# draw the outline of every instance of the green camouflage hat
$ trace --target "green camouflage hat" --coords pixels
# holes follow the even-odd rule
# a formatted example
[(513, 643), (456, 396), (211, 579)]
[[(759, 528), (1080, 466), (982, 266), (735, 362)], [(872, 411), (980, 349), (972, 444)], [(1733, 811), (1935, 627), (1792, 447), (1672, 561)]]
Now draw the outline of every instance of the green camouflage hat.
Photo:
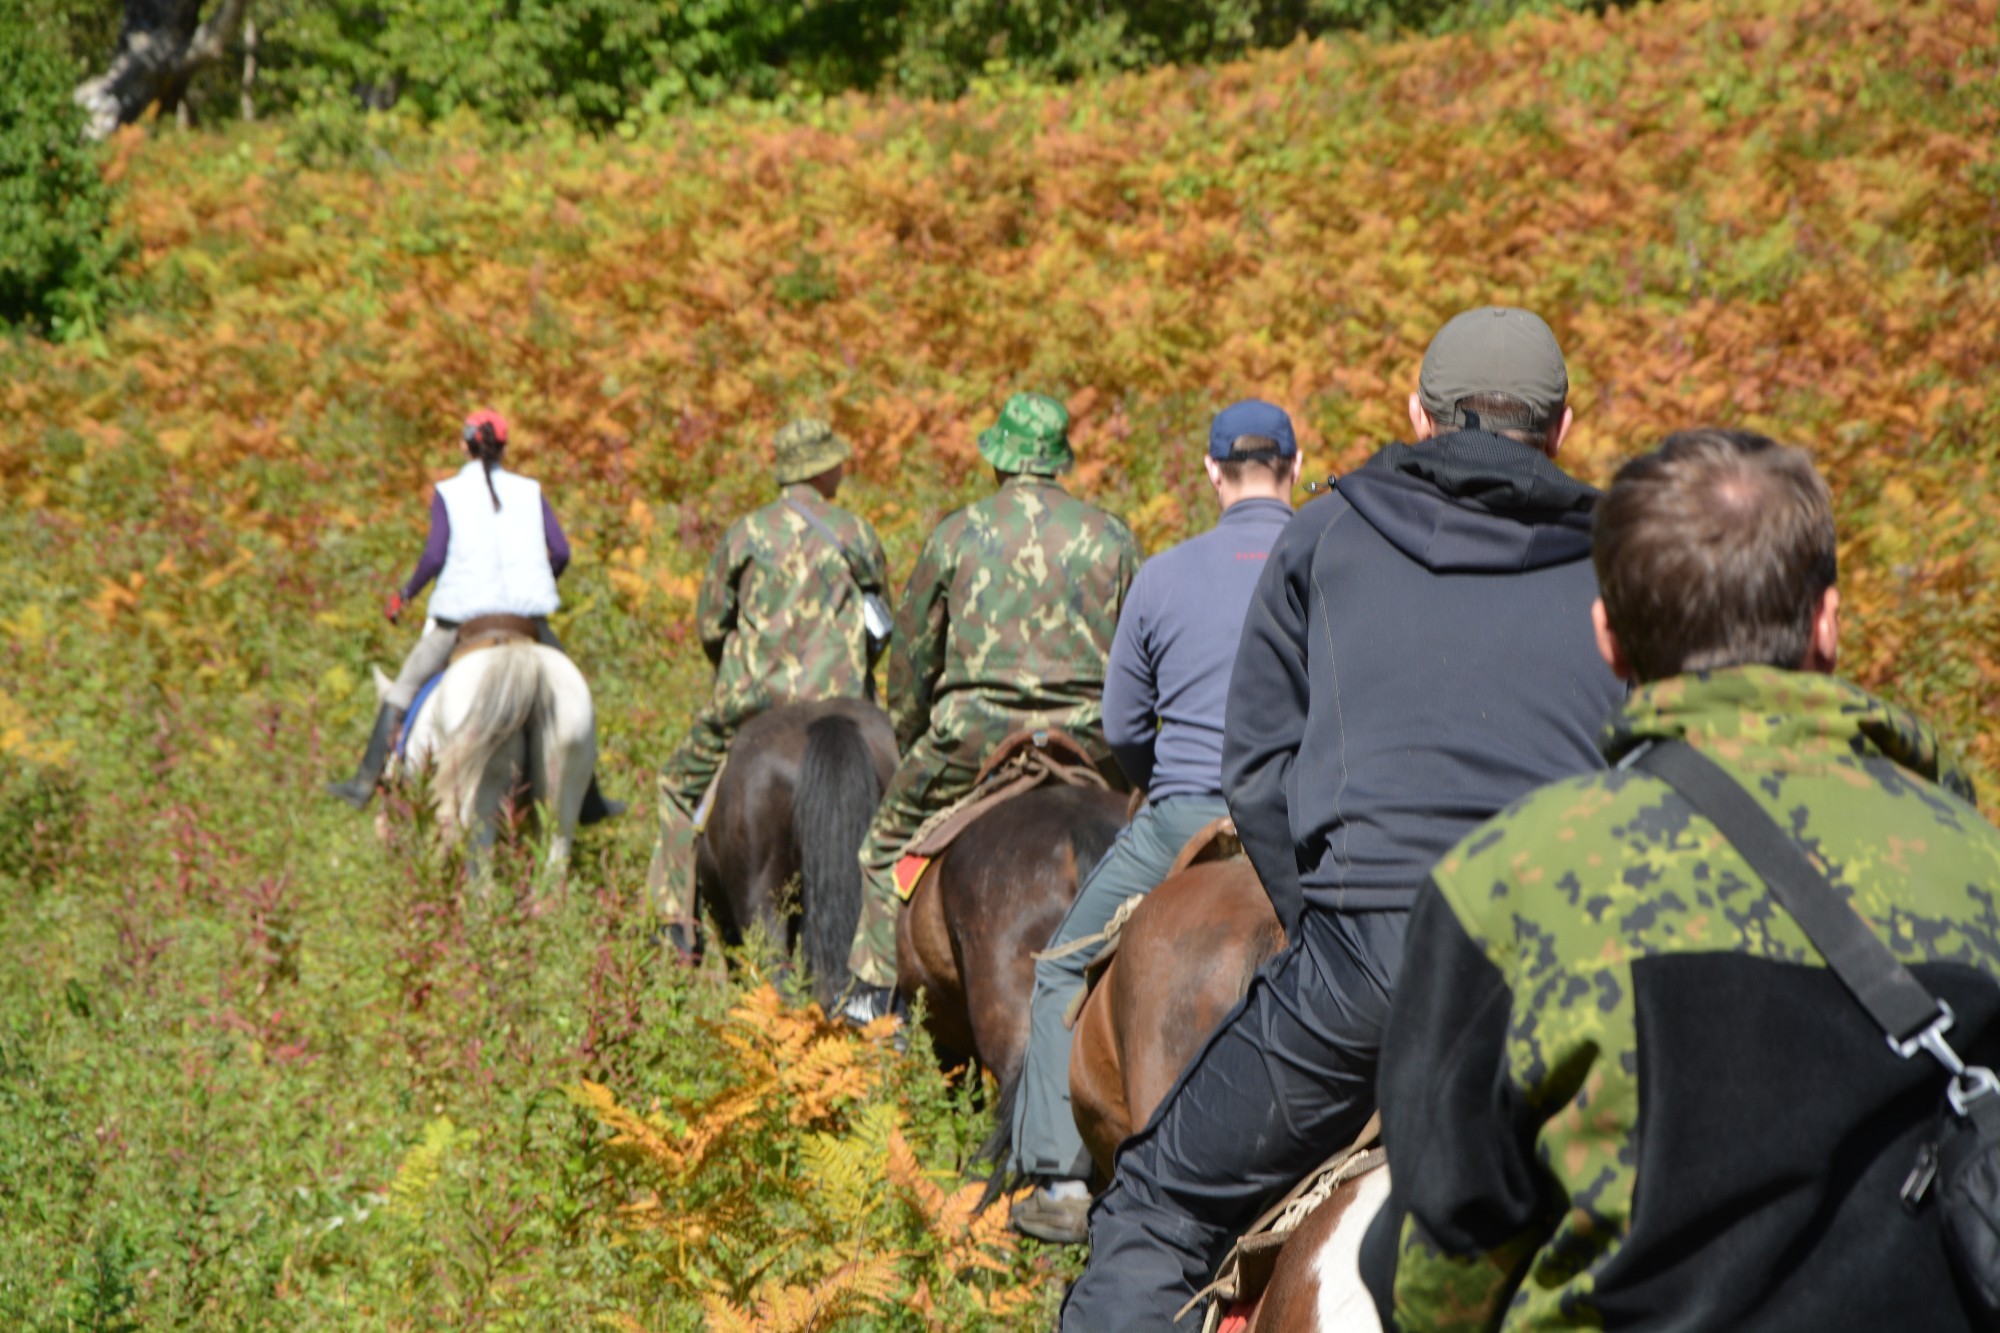
[(789, 423), (777, 432), (774, 443), (776, 477), (781, 485), (809, 479), (848, 459), (852, 454), (851, 446), (822, 420), (801, 417)]
[(1057, 399), (1038, 393), (1016, 393), (1007, 401), (996, 424), (978, 435), (979, 452), (993, 467), (1006, 472), (1021, 472), (1050, 476), (1067, 469), (1074, 459), (1067, 437), (1069, 418), (1067, 410)]

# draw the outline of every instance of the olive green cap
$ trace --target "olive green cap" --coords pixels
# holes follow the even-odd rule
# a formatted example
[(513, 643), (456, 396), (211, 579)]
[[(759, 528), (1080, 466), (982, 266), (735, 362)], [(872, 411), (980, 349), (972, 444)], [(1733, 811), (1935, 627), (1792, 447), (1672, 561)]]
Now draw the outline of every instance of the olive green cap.
[(811, 418), (801, 418), (788, 423), (777, 432), (774, 442), (776, 478), (781, 485), (806, 480), (822, 473), (851, 457), (852, 449), (848, 442), (834, 432), (826, 422)]
[(1068, 468), (1074, 459), (1067, 437), (1070, 416), (1060, 401), (1040, 393), (1017, 393), (1008, 399), (996, 424), (978, 435), (979, 452), (993, 466), (1001, 471), (1051, 476)]
[(1545, 429), (1559, 417), (1567, 397), (1568, 382), (1564, 358), (1552, 330), (1537, 314), (1519, 308), (1491, 306), (1463, 312), (1446, 323), (1433, 338), (1423, 358), (1418, 390), (1420, 402), (1441, 430), (1461, 429), (1468, 424), (1459, 402), (1478, 394), (1504, 394), (1521, 401), (1525, 410), (1494, 419), (1488, 429)]

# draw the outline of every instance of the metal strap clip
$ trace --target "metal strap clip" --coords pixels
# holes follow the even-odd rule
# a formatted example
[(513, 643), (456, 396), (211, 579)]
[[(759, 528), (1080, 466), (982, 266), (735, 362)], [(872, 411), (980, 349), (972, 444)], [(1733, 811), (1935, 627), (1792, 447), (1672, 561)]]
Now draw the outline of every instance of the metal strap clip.
[(1952, 1077), (1947, 1090), (1948, 1099), (1957, 1115), (1965, 1116), (1971, 1104), (1983, 1097), (2000, 1092), (2000, 1080), (1990, 1068), (1966, 1065), (1943, 1034), (1953, 1026), (1955, 1015), (1947, 1002), (1939, 999), (1938, 1016), (1915, 1036), (1901, 1041), (1891, 1036), (1887, 1039), (1891, 1049), (1904, 1059), (1912, 1058), (1919, 1050), (1926, 1051), (1950, 1072)]
[(1937, 1016), (1913, 1037), (1902, 1040), (1890, 1035), (1886, 1039), (1891, 1049), (1904, 1059), (1913, 1058), (1919, 1050), (1927, 1051), (1955, 1076), (1964, 1075), (1966, 1067), (1961, 1059), (1945, 1039), (1944, 1034), (1955, 1023), (1955, 1015), (1948, 1003), (1939, 999)]

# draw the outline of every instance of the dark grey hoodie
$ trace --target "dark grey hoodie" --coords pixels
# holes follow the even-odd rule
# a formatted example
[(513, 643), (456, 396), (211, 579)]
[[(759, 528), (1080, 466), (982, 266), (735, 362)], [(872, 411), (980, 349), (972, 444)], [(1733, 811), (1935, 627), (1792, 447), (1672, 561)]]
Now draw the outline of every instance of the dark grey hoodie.
[(1407, 908), (1433, 863), (1463, 835), (1536, 786), (1605, 764), (1593, 741), (1625, 693), (1597, 654), (1588, 611), (1597, 593), (1590, 555), (1590, 518), (1597, 494), (1530, 447), (1484, 432), (1462, 431), (1410, 446), (1392, 444), (1296, 515), (1271, 552), (1246, 621), (1230, 684), (1223, 755), (1223, 787), (1243, 841), (1289, 931), (1305, 898), (1319, 908)]

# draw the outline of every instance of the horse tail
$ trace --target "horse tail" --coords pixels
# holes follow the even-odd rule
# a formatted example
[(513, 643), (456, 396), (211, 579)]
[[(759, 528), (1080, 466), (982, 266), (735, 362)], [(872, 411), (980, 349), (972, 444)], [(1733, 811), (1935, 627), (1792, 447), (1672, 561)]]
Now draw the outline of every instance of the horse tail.
[(974, 1208), (974, 1214), (981, 1213), (1013, 1184), (1015, 1175), (1008, 1167), (1014, 1145), (1012, 1136), (1014, 1113), (1019, 1092), (1020, 1074), (1018, 1070), (1000, 1089), (994, 1112), (994, 1128), (975, 1153), (974, 1159), (993, 1162), (993, 1167), (985, 1182), (984, 1189)]
[(465, 717), (443, 744), (438, 761), (440, 813), (448, 812), (460, 827), (470, 828), (477, 819), (476, 804), (481, 778), (503, 745), (529, 725), (552, 711), (540, 661), (532, 644), (507, 644), (484, 651), (493, 655), (481, 677)]
[(816, 719), (808, 728), (805, 751), (793, 789), (792, 809), (793, 833), (799, 855), (805, 960), (822, 1006), (830, 1007), (847, 985), (849, 955), (862, 911), (862, 878), (857, 856), (881, 798), (882, 788), (872, 752), (854, 720), (837, 714)]

